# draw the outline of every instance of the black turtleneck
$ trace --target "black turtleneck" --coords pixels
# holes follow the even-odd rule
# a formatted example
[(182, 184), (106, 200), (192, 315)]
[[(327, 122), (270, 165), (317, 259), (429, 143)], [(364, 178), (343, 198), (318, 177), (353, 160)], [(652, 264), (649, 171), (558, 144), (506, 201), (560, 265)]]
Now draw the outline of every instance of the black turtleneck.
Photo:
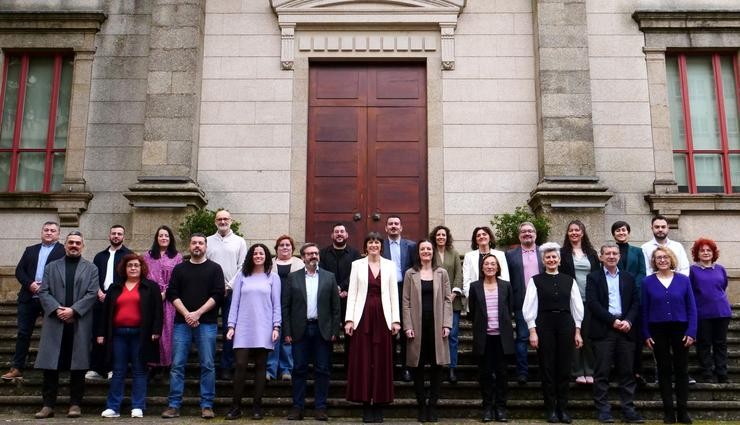
[(74, 304), (74, 279), (77, 267), (79, 263), (81, 257), (75, 257), (65, 256), (65, 306), (68, 307)]

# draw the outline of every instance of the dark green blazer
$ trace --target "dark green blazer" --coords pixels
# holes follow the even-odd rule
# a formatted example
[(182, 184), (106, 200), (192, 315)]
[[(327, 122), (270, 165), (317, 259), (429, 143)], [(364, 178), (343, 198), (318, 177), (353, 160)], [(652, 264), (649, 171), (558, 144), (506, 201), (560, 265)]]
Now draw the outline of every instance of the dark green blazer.
[[(295, 341), (299, 341), (304, 334), (307, 316), (306, 270), (302, 269), (289, 274), (285, 291), (281, 294), (283, 337), (289, 336)], [(319, 278), (317, 296), (318, 325), (322, 337), (327, 341), (331, 340), (332, 336), (338, 337), (340, 329), (340, 302), (337, 284), (334, 274), (328, 271), (318, 268)]]

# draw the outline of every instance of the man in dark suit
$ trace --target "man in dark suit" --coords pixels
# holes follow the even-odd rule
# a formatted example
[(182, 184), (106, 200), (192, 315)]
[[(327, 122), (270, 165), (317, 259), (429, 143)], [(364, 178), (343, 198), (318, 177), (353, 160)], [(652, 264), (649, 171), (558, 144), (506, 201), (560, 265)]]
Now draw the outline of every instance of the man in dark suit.
[(612, 366), (614, 366), (619, 387), (621, 406), (624, 422), (635, 423), (645, 422), (636, 411), (633, 400), (636, 387), (636, 383), (633, 373), (633, 356), (636, 337), (631, 325), (638, 319), (639, 303), (637, 287), (632, 274), (619, 271), (620, 249), (615, 243), (607, 243), (600, 248), (600, 260), (604, 266), (602, 270), (594, 271), (587, 276), (586, 297), (586, 306), (592, 317), (591, 325), (587, 336), (592, 340), (595, 357), (594, 390), (594, 400), (598, 413), (598, 420), (603, 423), (614, 423), (608, 398), (609, 377)]
[[(403, 229), (400, 217), (396, 215), (391, 215), (387, 217), (385, 229), (387, 237), (383, 242), (382, 257), (393, 261), (396, 266), (396, 274), (398, 282), (399, 306), (401, 302), (400, 298), (403, 291), (403, 281), (406, 270), (412, 267), (415, 256), (416, 246), (415, 242), (402, 238), (401, 234)], [(399, 338), (393, 341), (398, 341), (400, 358), (399, 362), (402, 366), (401, 379), (406, 382), (410, 382), (412, 379), (409, 369), (405, 367), (406, 351), (406, 340), (404, 332), (399, 332)]]
[(329, 386), (332, 346), (339, 335), (340, 327), (340, 309), (339, 292), (334, 274), (318, 268), (319, 260), (319, 250), (315, 243), (305, 243), (299, 251), (306, 268), (289, 274), (286, 290), (282, 295), (282, 315), (283, 335), (286, 343), (291, 344), (294, 363), (292, 377), (292, 388), (293, 406), (288, 416), (289, 420), (303, 420), (308, 365), (312, 362), (314, 366), (315, 382), (315, 419), (322, 421), (328, 421), (327, 402)]
[(10, 381), (20, 378), (25, 367), (31, 338), (36, 320), (41, 315), (42, 310), (38, 295), (41, 286), (45, 265), (64, 256), (64, 247), (59, 241), (59, 224), (49, 220), (42, 225), (41, 243), (30, 246), (26, 248), (15, 270), (15, 275), (21, 287), (18, 293), (17, 322), (18, 327), (15, 351), (10, 371), (1, 376), (3, 380)]
[(532, 276), (545, 272), (541, 257), (537, 251), (536, 239), (537, 235), (535, 225), (530, 222), (522, 222), (519, 226), (519, 236), (520, 246), (506, 252), (505, 255), (512, 287), (514, 300), (514, 312), (516, 327), (516, 356), (517, 382), (521, 385), (527, 384), (528, 376), (528, 355), (529, 333), (528, 327), (523, 317), (522, 308), (527, 285)]

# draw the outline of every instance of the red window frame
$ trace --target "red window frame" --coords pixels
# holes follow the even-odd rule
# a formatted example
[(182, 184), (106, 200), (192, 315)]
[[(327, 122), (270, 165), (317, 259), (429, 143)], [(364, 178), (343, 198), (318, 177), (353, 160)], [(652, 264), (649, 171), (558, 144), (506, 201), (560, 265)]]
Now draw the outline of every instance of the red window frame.
[[(5, 101), (9, 57), (21, 58), (21, 71), (19, 79), (19, 83), (13, 139), (11, 148), (0, 148), (0, 153), (11, 153), (9, 182), (6, 193), (14, 193), (18, 174), (20, 154), (28, 152), (42, 152), (46, 153), (44, 169), (44, 178), (41, 192), (47, 193), (51, 190), (52, 170), (54, 154), (66, 152), (66, 148), (54, 148), (56, 122), (63, 60), (70, 57), (69, 53), (59, 52), (25, 52), (21, 53), (7, 52), (4, 56), (2, 68), (2, 86), (0, 90), (0, 128), (2, 123)], [(45, 148), (21, 148), (20, 143), (22, 134), (26, 88), (26, 82), (28, 77), (29, 61), (32, 56), (50, 56), (54, 58), (54, 70), (49, 109), (49, 119), (46, 144)]]
[(692, 54), (681, 53), (673, 55), (677, 58), (683, 111), (686, 149), (673, 149), (673, 154), (686, 154), (687, 175), (689, 194), (702, 193), (697, 190), (694, 154), (721, 154), (724, 194), (732, 194), (732, 186), (730, 160), (730, 154), (740, 154), (740, 149), (729, 149), (725, 108), (723, 84), (721, 73), (720, 57), (732, 57), (738, 113), (740, 114), (740, 67), (738, 63), (737, 53), (699, 53), (694, 55), (710, 56), (712, 61), (716, 102), (720, 135), (721, 149), (694, 149), (691, 119), (686, 58)]

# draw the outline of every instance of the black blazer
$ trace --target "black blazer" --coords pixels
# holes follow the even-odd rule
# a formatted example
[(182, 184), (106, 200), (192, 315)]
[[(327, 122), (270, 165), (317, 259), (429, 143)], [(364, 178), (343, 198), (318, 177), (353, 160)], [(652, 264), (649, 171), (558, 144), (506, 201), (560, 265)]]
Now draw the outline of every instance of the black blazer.
[[(305, 268), (288, 274), (286, 289), (281, 295), (282, 331), (284, 337), (290, 336), (295, 341), (299, 341), (304, 334), (307, 316), (307, 310)], [(321, 335), (326, 341), (330, 341), (333, 336), (338, 338), (340, 327), (340, 302), (337, 285), (334, 274), (328, 271), (318, 268), (319, 277), (317, 299), (318, 324)]]
[[(26, 248), (15, 270), (15, 275), (21, 287), (18, 293), (18, 303), (26, 303), (32, 300), (33, 296), (29, 289), (29, 285), (35, 280), (35, 275), (40, 251), (42, 244), (39, 243)], [(65, 253), (64, 246), (60, 242), (56, 242), (46, 261), (45, 265), (53, 261), (64, 257)]]
[[(110, 256), (108, 248), (106, 248), (95, 255), (93, 262), (98, 267), (99, 286), (101, 290), (105, 292), (104, 285), (106, 275), (108, 260)], [(116, 271), (117, 266), (123, 257), (128, 254), (133, 252), (125, 246), (122, 245), (115, 253), (114, 261), (113, 280), (113, 284), (119, 284), (125, 282), (125, 276), (119, 275)]]
[[(469, 292), (468, 302), (469, 310), (469, 314), (472, 318), (473, 330), (473, 352), (477, 355), (483, 355), (485, 351), (487, 323), (488, 322), (487, 309), (482, 279), (472, 283)], [(509, 355), (515, 353), (514, 340), (514, 333), (512, 323), (514, 308), (513, 290), (511, 284), (507, 281), (497, 278), (498, 288), (498, 312), (500, 336), (502, 347), (504, 354)]]
[[(591, 321), (587, 337), (594, 339), (601, 339), (607, 336), (616, 317), (608, 311), (609, 300), (607, 283), (605, 273), (603, 269), (591, 273), (587, 276), (586, 297), (586, 307), (590, 313)], [(632, 340), (636, 339), (633, 330), (637, 322), (639, 313), (639, 293), (633, 276), (630, 272), (619, 271), (619, 284), (622, 313), (622, 319), (630, 322), (633, 327), (627, 335)]]
[[(572, 253), (573, 252), (569, 253), (561, 249), (561, 262), (559, 268), (559, 272), (563, 273), (575, 279), (575, 268), (573, 260)], [(585, 252), (586, 255), (591, 265), (591, 272), (597, 271), (601, 269), (601, 264), (598, 257), (598, 255), (595, 251), (593, 252)]]
[[(163, 317), (163, 302), (158, 284), (148, 279), (142, 279), (139, 286), (141, 322), (140, 328), (140, 360), (144, 363), (152, 362), (159, 363), (159, 340), (153, 341), (151, 335), (162, 335)], [(103, 303), (103, 320), (99, 320), (96, 324), (95, 335), (105, 337), (106, 364), (112, 364), (112, 354), (115, 308), (118, 299), (124, 289), (124, 284), (115, 283), (110, 286)]]
[[(526, 291), (526, 283), (524, 280), (524, 272), (522, 258), (522, 246), (506, 251), (505, 256), (507, 263), (513, 291), (514, 305), (514, 311), (521, 311)], [(539, 247), (535, 247), (535, 253), (538, 264), (538, 273), (544, 273), (544, 266), (540, 255), (537, 249)]]

